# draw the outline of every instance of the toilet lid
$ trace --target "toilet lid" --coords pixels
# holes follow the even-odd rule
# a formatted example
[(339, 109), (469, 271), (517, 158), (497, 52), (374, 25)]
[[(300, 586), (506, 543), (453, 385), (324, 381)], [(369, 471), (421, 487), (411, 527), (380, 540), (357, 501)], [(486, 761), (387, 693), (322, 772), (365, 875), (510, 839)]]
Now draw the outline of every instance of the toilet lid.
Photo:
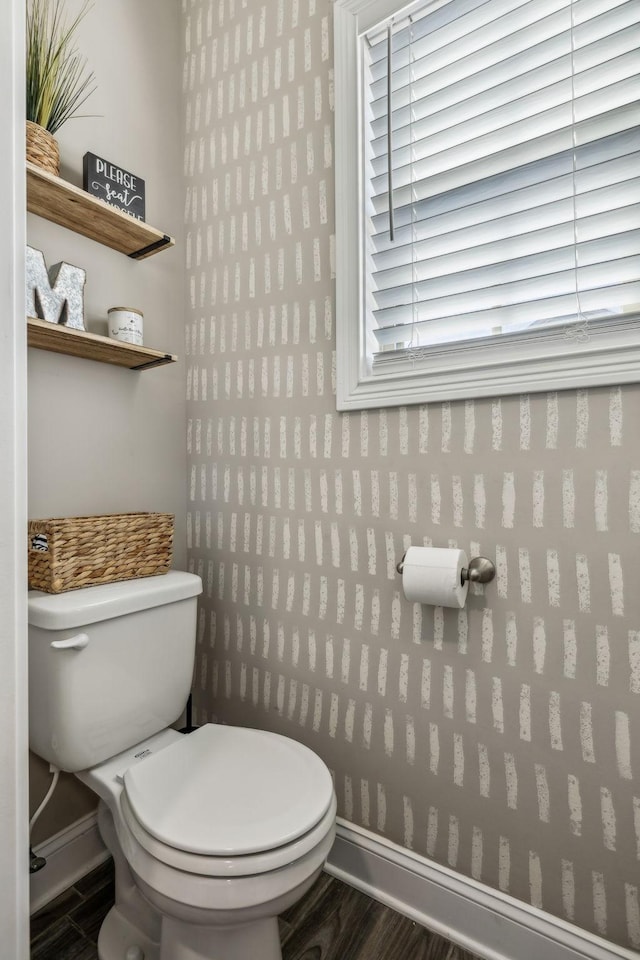
[(244, 728), (208, 724), (128, 769), (124, 776), (124, 787), (133, 814), (144, 829), (161, 842), (177, 849), (209, 856), (236, 856), (269, 850), (290, 843), (314, 827), (328, 810), (334, 793), (331, 775), (322, 760), (302, 744), (274, 733)]

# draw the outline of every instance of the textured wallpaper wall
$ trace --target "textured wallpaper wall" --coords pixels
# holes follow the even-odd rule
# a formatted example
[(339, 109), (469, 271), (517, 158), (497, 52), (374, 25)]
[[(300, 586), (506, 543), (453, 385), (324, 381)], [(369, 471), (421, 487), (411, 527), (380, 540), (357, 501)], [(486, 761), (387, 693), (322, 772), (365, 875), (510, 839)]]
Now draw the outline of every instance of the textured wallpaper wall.
[[(189, 563), (206, 583), (199, 624), (195, 707), (198, 720), (215, 719), (276, 730), (304, 741), (323, 757), (334, 773), (341, 816), (464, 873), (624, 945), (640, 948), (638, 861), (640, 853), (640, 612), (637, 580), (640, 515), (639, 390), (634, 387), (510, 397), (343, 415), (335, 411), (333, 206), (331, 3), (325, 0), (183, 0), (188, 320)], [(472, 590), (462, 612), (407, 604), (394, 566), (408, 543), (458, 546), (496, 558), (497, 581)]]

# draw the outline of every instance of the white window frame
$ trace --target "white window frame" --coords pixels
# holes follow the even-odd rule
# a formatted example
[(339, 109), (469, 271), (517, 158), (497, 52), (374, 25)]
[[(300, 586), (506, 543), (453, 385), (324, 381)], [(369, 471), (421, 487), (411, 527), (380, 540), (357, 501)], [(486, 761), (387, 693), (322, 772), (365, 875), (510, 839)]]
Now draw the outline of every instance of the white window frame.
[(336, 229), (336, 342), (337, 409), (342, 411), (469, 398), (629, 383), (640, 380), (640, 318), (631, 315), (628, 321), (610, 323), (600, 320), (590, 325), (588, 338), (584, 342), (567, 336), (562, 330), (538, 331), (532, 334), (456, 343), (432, 349), (428, 363), (402, 359), (385, 364), (386, 372), (373, 374), (366, 356), (363, 299), (364, 278), (362, 189), (363, 149), (360, 118), (362, 106), (360, 36), (408, 5), (400, 0), (334, 0)]

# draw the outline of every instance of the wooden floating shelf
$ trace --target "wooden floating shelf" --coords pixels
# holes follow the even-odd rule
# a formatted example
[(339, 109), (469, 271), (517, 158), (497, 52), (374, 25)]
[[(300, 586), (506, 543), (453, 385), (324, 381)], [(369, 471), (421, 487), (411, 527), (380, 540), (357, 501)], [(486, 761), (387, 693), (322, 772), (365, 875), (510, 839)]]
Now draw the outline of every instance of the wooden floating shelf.
[(138, 220), (68, 182), (50, 174), (27, 161), (27, 207), (29, 211), (122, 253), (134, 259), (143, 259), (175, 244), (174, 239), (146, 223)]
[(139, 371), (175, 362), (177, 356), (119, 341), (34, 318), (28, 317), (27, 322), (29, 346), (49, 351), (120, 366)]

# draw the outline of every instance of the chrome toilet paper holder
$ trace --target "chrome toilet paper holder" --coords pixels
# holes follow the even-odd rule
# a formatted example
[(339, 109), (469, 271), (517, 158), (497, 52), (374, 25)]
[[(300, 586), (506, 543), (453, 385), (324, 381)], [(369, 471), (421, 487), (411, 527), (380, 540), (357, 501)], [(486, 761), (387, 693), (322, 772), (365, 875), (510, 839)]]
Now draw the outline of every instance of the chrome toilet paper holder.
[[(496, 571), (495, 564), (489, 558), (483, 557), (475, 557), (469, 561), (468, 567), (463, 567), (461, 571), (461, 585), (468, 581), (478, 583), (490, 583), (495, 577)], [(404, 562), (406, 555), (406, 550), (401, 559), (396, 566), (397, 573), (402, 575), (404, 566)]]

